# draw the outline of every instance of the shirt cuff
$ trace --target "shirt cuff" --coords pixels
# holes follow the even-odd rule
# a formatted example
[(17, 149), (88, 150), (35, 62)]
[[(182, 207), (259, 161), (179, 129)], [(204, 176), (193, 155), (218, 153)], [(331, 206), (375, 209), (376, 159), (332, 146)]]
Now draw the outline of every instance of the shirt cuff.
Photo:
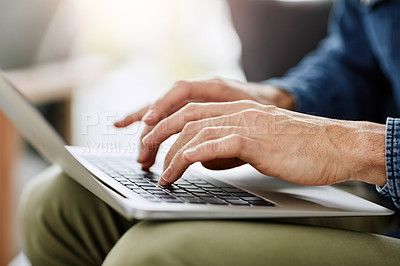
[(386, 138), (385, 145), (386, 167), (387, 183), (382, 187), (377, 186), (377, 191), (383, 195), (391, 197), (396, 207), (400, 209), (400, 119), (396, 118), (392, 118), (388, 117), (386, 124)]

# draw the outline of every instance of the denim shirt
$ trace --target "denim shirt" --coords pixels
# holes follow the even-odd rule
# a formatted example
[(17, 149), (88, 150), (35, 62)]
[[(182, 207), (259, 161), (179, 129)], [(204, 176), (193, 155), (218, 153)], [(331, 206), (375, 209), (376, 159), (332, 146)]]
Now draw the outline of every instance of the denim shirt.
[(290, 70), (281, 78), (270, 79), (264, 82), (288, 91), (296, 100), (296, 108), (299, 112), (339, 119), (364, 120), (383, 123), (387, 120), (386, 145), (386, 168), (388, 183), (382, 188), (377, 186), (378, 192), (391, 197), (396, 206), (400, 209), (400, 119), (391, 118), (400, 116), (400, 0), (337, 0), (330, 18), (329, 34), (320, 44), (317, 49), (301, 61), (297, 66)]

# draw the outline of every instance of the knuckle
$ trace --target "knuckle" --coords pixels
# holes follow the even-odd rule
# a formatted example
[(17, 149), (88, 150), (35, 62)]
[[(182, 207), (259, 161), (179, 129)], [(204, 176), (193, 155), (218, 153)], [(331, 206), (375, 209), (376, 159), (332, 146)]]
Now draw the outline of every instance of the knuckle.
[(203, 148), (208, 149), (210, 150), (206, 150), (206, 152), (210, 152), (217, 153), (221, 151), (221, 144), (217, 142), (213, 141), (214, 142), (210, 142), (209, 145), (208, 145)]
[(217, 76), (217, 77), (212, 78), (211, 81), (214, 83), (222, 84), (226, 82), (225, 81), (223, 78)]
[(246, 141), (244, 137), (238, 134), (232, 134), (231, 137), (231, 141), (235, 148), (239, 150), (243, 150), (246, 146)]
[(176, 81), (173, 86), (173, 88), (181, 89), (182, 88), (186, 88), (190, 87), (190, 82), (188, 81), (182, 80), (178, 80), (180, 81)]
[(183, 160), (184, 160), (183, 152), (183, 148), (180, 148), (170, 155), (169, 161), (171, 166), (175, 166), (181, 162)]
[(159, 132), (160, 132), (164, 131), (168, 129), (168, 125), (169, 121), (168, 119), (164, 119), (162, 120), (154, 127), (153, 131), (155, 134), (155, 135)]
[(188, 134), (192, 133), (196, 130), (197, 126), (197, 122), (192, 121), (187, 123), (186, 123), (182, 131), (183, 134)]
[(210, 87), (214, 92), (219, 94), (224, 93), (226, 92), (227, 86), (227, 81), (224, 79), (220, 77), (216, 77), (210, 80), (209, 79)]
[(217, 132), (217, 128), (213, 127), (204, 127), (206, 128), (202, 128), (199, 133), (200, 136), (205, 137), (215, 135)]
[(245, 117), (245, 118), (253, 120), (254, 119), (258, 116), (262, 114), (262, 112), (256, 109), (252, 108), (248, 109), (247, 109), (243, 111), (243, 113)]
[(168, 162), (172, 162), (171, 161), (173, 157), (173, 155), (172, 151), (170, 151), (165, 155), (165, 159), (164, 160)]
[(238, 104), (246, 106), (249, 108), (255, 108), (259, 107), (259, 103), (256, 102), (252, 100), (241, 100), (236, 102), (238, 103)]
[(143, 130), (141, 134), (141, 138), (145, 137), (146, 135), (152, 131), (153, 127), (147, 126), (146, 124), (146, 126)]
[(270, 112), (271, 112), (271, 113), (276, 111), (277, 109), (278, 108), (274, 105), (265, 105), (264, 107), (265, 111)]
[(186, 113), (192, 113), (196, 111), (198, 109), (199, 105), (199, 104), (191, 102), (192, 103), (188, 103), (187, 106), (186, 104), (182, 111)]
[(184, 156), (184, 154), (183, 156), (185, 149), (186, 151), (186, 147), (185, 146), (183, 147), (178, 151), (177, 152), (176, 156), (178, 160), (183, 161), (185, 161)]

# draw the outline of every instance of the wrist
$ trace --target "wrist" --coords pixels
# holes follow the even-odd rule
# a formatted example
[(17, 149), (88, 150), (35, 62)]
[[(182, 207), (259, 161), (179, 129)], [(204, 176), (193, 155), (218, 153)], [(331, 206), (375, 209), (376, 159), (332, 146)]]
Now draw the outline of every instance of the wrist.
[(253, 97), (262, 104), (269, 105), (274, 105), (280, 108), (291, 110), (295, 110), (295, 99), (291, 94), (284, 90), (270, 85), (251, 83), (249, 83), (250, 89), (253, 93)]
[(278, 107), (290, 110), (295, 110), (295, 108), (296, 106), (294, 97), (288, 92), (282, 89), (274, 87), (276, 100), (277, 104)]
[(354, 145), (349, 145), (355, 148), (354, 151), (350, 152), (351, 156), (353, 156), (353, 163), (354, 163), (352, 179), (359, 180), (372, 184), (383, 186), (386, 184), (387, 180), (386, 173), (386, 169), (385, 146), (386, 126), (380, 124), (365, 122), (359, 122), (358, 126), (355, 130), (355, 140)]

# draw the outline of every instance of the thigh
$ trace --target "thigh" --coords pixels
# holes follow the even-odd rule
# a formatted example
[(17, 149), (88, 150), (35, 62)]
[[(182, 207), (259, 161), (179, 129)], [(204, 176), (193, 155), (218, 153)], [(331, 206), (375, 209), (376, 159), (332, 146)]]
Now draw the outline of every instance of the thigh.
[[(400, 250), (398, 240), (391, 239), (371, 234), (325, 228), (320, 225), (354, 229), (370, 223), (364, 218), (346, 219), (342, 218), (330, 219), (306, 219), (273, 221), (208, 221), (142, 222), (138, 223), (127, 221), (91, 193), (61, 172), (47, 171), (40, 175), (26, 192), (21, 204), (23, 231), (25, 250), (34, 264), (41, 265), (100, 265), (106, 256), (105, 265), (233, 265), (298, 264), (302, 265), (325, 264), (376, 263), (381, 265), (380, 260), (387, 260), (388, 266), (393, 258), (400, 260), (396, 255)], [(305, 223), (317, 225), (313, 226), (304, 225)]]
[(127, 221), (90, 192), (63, 173), (57, 168), (53, 167), (48, 169), (32, 180), (24, 192), (20, 204), (20, 215), (22, 222), (22, 229), (25, 252), (31, 261), (33, 265), (100, 265), (107, 254), (125, 231), (135, 223)]
[(116, 244), (106, 258), (104, 265), (215, 265), (375, 265), (397, 265), (400, 260), (400, 240), (373, 234), (322, 227), (280, 222), (254, 221), (180, 221), (166, 222), (141, 222), (128, 230)]

